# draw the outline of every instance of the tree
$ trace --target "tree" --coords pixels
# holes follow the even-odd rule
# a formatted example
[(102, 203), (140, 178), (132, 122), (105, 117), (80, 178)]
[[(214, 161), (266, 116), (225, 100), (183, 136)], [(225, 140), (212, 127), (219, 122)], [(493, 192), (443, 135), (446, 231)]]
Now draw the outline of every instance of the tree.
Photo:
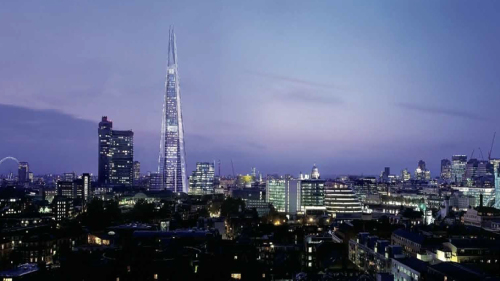
[(245, 209), (245, 203), (241, 198), (235, 199), (231, 197), (227, 197), (222, 203), (221, 206), (221, 216), (227, 217), (233, 215), (239, 214), (241, 212)]

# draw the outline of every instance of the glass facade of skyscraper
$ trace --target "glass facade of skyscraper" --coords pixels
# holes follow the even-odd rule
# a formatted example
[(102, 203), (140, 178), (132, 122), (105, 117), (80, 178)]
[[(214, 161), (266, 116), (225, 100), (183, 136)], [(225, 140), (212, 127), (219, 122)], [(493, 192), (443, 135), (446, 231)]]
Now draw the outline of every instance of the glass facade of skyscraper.
[(461, 184), (465, 179), (466, 168), (467, 162), (467, 156), (465, 155), (455, 155), (453, 156), (452, 157), (452, 178), (451, 180), (457, 184)]
[(287, 186), (288, 188), (287, 180), (283, 179), (269, 179), (266, 183), (266, 190), (267, 202), (273, 205), (276, 211), (281, 212), (286, 212), (287, 198)]
[(133, 183), (133, 135), (134, 135), (132, 131), (119, 131), (113, 130), (112, 133), (110, 155), (111, 159), (110, 166), (110, 170), (109, 177), (111, 186), (131, 186)]
[(206, 162), (198, 162), (196, 165), (196, 170), (192, 172), (192, 174), (189, 179), (189, 194), (211, 194), (215, 193), (214, 185), (215, 173), (214, 163)]
[(177, 192), (188, 192), (188, 187), (186, 173), (183, 119), (182, 120), (181, 103), (176, 48), (175, 35), (173, 29), (169, 31), (168, 57), (163, 110), (160, 147), (158, 172), (159, 172), (162, 188)]
[(334, 215), (337, 213), (362, 213), (362, 207), (360, 202), (358, 198), (355, 194), (346, 184), (339, 182), (327, 182), (325, 185), (325, 203), (326, 209), (329, 214)]
[(316, 207), (325, 207), (324, 201), (325, 191), (325, 181), (320, 179), (311, 179), (307, 180), (300, 180), (300, 192), (298, 198), (299, 212), (305, 212), (307, 208), (311, 207), (315, 208)]
[(131, 186), (133, 183), (133, 138), (134, 134), (131, 130), (125, 131), (112, 130), (112, 122), (108, 120), (105, 115), (99, 125), (98, 133), (99, 137), (99, 166), (98, 183), (102, 186)]

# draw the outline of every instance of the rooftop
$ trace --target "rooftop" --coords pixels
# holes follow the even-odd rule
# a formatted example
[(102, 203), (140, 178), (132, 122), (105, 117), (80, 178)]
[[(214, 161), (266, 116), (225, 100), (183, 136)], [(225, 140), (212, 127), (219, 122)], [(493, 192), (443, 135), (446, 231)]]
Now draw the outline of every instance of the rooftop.
[(416, 243), (422, 244), (425, 240), (425, 237), (417, 233), (407, 231), (403, 229), (399, 229), (395, 231), (394, 230), (393, 234), (399, 236), (400, 236)]
[(410, 258), (406, 258), (394, 259), (397, 260), (399, 262), (412, 269), (422, 273), (427, 271), (427, 267), (428, 265), (427, 263), (423, 261), (413, 257), (408, 257)]

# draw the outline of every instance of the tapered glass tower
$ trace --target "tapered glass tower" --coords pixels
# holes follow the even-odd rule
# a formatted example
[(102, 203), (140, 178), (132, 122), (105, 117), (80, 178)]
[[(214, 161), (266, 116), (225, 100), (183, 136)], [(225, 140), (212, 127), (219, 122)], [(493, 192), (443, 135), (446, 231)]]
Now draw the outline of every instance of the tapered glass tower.
[(186, 180), (186, 166), (185, 155), (183, 121), (182, 117), (180, 91), (178, 71), (176, 45), (174, 30), (172, 28), (169, 33), (167, 72), (166, 76), (161, 133), (161, 137), (158, 170), (161, 182), (160, 186), (164, 189), (171, 190), (175, 192), (188, 192), (188, 186)]

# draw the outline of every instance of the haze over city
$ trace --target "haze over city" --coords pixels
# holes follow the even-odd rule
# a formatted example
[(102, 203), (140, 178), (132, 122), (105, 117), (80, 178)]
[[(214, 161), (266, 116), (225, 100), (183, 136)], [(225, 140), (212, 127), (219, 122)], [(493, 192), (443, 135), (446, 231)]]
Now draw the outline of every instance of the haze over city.
[[(405, 167), (413, 171), (420, 159), (425, 160), (433, 176), (439, 176), (440, 159), (456, 154), (467, 154), (481, 146), (484, 153), (489, 150), (493, 133), (500, 130), (496, 115), (500, 101), (500, 53), (498, 2), (439, 1), (401, 2), (313, 2), (295, 1), (279, 2), (257, 1), (246, 2), (200, 1), (195, 4), (159, 1), (146, 6), (141, 1), (109, 2), (9, 1), (2, 4), (0, 11), (0, 108), (0, 157), (13, 156), (29, 163), (34, 173), (91, 172), (97, 174), (97, 125), (104, 114), (113, 120), (114, 128), (134, 131), (134, 159), (140, 161), (144, 172), (157, 170), (169, 27), (175, 25), (177, 40), (188, 171), (194, 170), (196, 161), (222, 160), (222, 174), (231, 174), (231, 158), (237, 173), (249, 173), (252, 166), (264, 173), (307, 173), (315, 162), (324, 175), (353, 174), (379, 174), (383, 167), (390, 166), (396, 174)], [(3, 163), (0, 173), (17, 170), (16, 163)], [(500, 156), (500, 146), (494, 145), (493, 156)]]

